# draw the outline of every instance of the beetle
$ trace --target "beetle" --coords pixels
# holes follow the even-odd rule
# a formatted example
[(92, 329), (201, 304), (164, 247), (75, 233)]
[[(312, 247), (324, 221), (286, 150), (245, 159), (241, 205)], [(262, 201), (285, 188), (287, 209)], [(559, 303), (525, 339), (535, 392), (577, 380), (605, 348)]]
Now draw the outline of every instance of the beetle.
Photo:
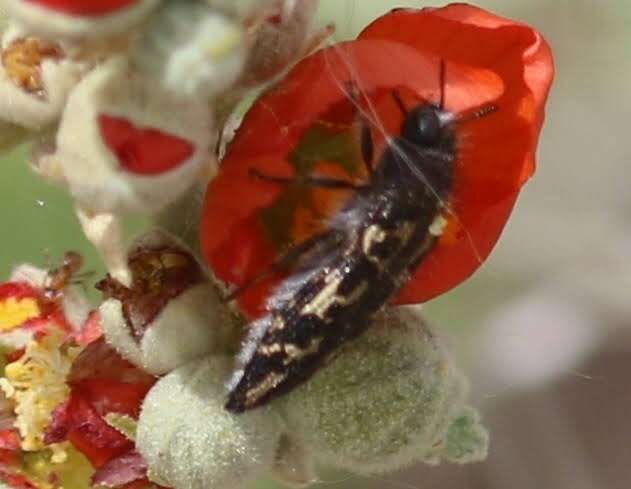
[(256, 407), (298, 386), (335, 355), (343, 345), (369, 327), (374, 313), (387, 304), (423, 302), (459, 284), (481, 265), (499, 237), (521, 187), (534, 170), (534, 155), (553, 69), (549, 48), (539, 34), (527, 26), (500, 18), (476, 8), (459, 4), (439, 9), (397, 10), (375, 21), (354, 41), (329, 47), (301, 61), (283, 81), (254, 104), (229, 147), (217, 177), (209, 184), (202, 219), (202, 251), (217, 277), (237, 287), (234, 294), (244, 312), (254, 318), (230, 386), (227, 409), (237, 412)]
[[(445, 62), (440, 60), (441, 97), (438, 103), (423, 101), (411, 109), (407, 108), (397, 91), (390, 92), (403, 116), (399, 134), (388, 140), (385, 148), (373, 168), (374, 146), (367, 120), (361, 122), (361, 152), (369, 180), (361, 186), (341, 179), (306, 176), (304, 183), (316, 187), (352, 189), (355, 194), (330, 221), (326, 229), (290, 250), (275, 266), (282, 266), (293, 261), (292, 275), (282, 283), (268, 302), (269, 313), (253, 327), (255, 343), (242, 354), (243, 367), (234, 374), (226, 409), (239, 412), (264, 404), (271, 399), (292, 389), (309, 377), (346, 342), (356, 337), (369, 327), (375, 314), (392, 298), (431, 249), (445, 228), (447, 205), (453, 186), (454, 163), (457, 157), (455, 128), (458, 124), (489, 115), (498, 108), (494, 105), (486, 105), (467, 115), (456, 115), (444, 109)], [(280, 184), (290, 184), (293, 180), (252, 171), (253, 177)], [(357, 88), (351, 85), (348, 96), (357, 99)]]

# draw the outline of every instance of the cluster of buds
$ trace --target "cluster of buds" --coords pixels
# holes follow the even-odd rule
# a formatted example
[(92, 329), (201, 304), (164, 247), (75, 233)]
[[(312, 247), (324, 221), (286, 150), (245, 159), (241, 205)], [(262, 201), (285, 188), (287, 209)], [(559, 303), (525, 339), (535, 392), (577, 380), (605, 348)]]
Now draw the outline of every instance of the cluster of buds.
[[(93, 306), (77, 286), (82, 257), (68, 252), (60, 266), (49, 271), (21, 265), (0, 289), (0, 353), (4, 361), (0, 373), (0, 487), (39, 489), (80, 489), (97, 486), (130, 489), (157, 488), (236, 488), (256, 477), (269, 475), (293, 487), (304, 487), (317, 480), (314, 465), (321, 463), (363, 474), (377, 474), (419, 461), (465, 463), (484, 459), (489, 439), (477, 413), (466, 403), (467, 384), (416, 309), (392, 308), (378, 315), (370, 332), (345, 347), (341, 354), (309, 382), (265, 407), (235, 416), (224, 408), (227, 381), (242, 339), (247, 335), (244, 317), (221, 299), (220, 284), (200, 261), (197, 240), (200, 191), (210, 179), (234, 109), (249, 91), (270, 82), (327, 37), (331, 29), (312, 30), (317, 0), (0, 0), (0, 10), (7, 15), (0, 59), (0, 150), (27, 140), (33, 141), (32, 166), (39, 175), (65, 186), (75, 201), (78, 216), (87, 236), (99, 250), (109, 273), (96, 284), (104, 297)], [(121, 232), (121, 217), (130, 214), (149, 216), (156, 227), (127, 244)]]
[(324, 34), (312, 32), (311, 22), (316, 4), (315, 0), (271, 0), (253, 1), (185, 0), (179, 1), (141, 0), (85, 2), (81, 1), (2, 0), (0, 10), (8, 15), (2, 37), (0, 60), (0, 150), (29, 139), (37, 139), (31, 164), (41, 176), (66, 186), (74, 198), (87, 237), (98, 247), (108, 268), (124, 282), (129, 282), (129, 270), (125, 270), (118, 216), (131, 213), (155, 216), (196, 185), (204, 185), (214, 169), (217, 140), (227, 113), (247, 90), (268, 82), (318, 43)]
[(371, 331), (355, 342), (307, 384), (266, 407), (237, 416), (225, 410), (225, 383), (230, 374), (243, 325), (242, 318), (221, 302), (217, 291), (192, 253), (164, 232), (153, 231), (142, 236), (128, 249), (128, 264), (133, 276), (129, 287), (108, 275), (96, 285), (104, 295), (100, 306), (92, 310), (77, 285), (79, 256), (68, 252), (62, 266), (47, 272), (28, 265), (17, 267), (9, 282), (0, 285), (0, 343), (5, 364), (0, 382), (3, 418), (0, 427), (0, 480), (12, 488), (52, 489), (66, 487), (77, 489), (99, 486), (130, 489), (160, 487), (183, 489), (198, 487), (237, 488), (250, 479), (267, 475), (293, 487), (304, 487), (318, 480), (314, 468), (318, 462), (364, 474), (377, 474), (421, 461), (432, 464), (442, 460), (464, 463), (483, 459), (489, 439), (476, 412), (466, 404), (467, 385), (415, 308), (390, 309), (380, 315)]

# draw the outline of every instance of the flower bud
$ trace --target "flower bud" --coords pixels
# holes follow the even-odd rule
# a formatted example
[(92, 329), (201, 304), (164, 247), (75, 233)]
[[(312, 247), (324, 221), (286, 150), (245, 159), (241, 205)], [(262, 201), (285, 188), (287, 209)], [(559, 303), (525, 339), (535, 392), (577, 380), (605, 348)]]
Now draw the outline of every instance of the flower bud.
[(466, 386), (462, 378), (451, 364), (438, 342), (418, 314), (406, 308), (396, 308), (380, 314), (367, 332), (344, 348), (328, 366), (322, 369), (308, 382), (288, 395), (284, 403), (288, 426), (300, 434), (316, 459), (326, 464), (364, 474), (372, 474), (395, 470), (421, 460), (435, 462), (436, 456), (432, 448), (442, 444), (454, 417), (454, 412), (461, 411)]
[(13, 124), (7, 123), (3, 121), (0, 121), (0, 153), (4, 153), (10, 151), (20, 144), (27, 141), (31, 135), (29, 131)]
[(54, 123), (59, 118), (71, 89), (76, 85), (88, 66), (69, 58), (60, 44), (32, 36), (13, 26), (6, 31), (3, 36), (0, 57), (0, 119), (7, 123), (28, 129), (38, 131)]
[(61, 173), (77, 202), (84, 210), (96, 213), (121, 212), (154, 213), (173, 201), (187, 190), (199, 176), (202, 166), (210, 161), (210, 147), (213, 140), (211, 114), (206, 105), (194, 99), (182, 99), (167, 91), (153, 80), (144, 77), (131, 69), (124, 57), (114, 57), (95, 68), (77, 86), (70, 96), (62, 117), (53, 151), (40, 150), (37, 162), (40, 172), (46, 175), (57, 175)]
[(270, 406), (238, 415), (233, 414), (224, 409), (226, 390), (223, 384), (229, 374), (233, 363), (231, 358), (217, 356), (206, 358), (181, 367), (160, 380), (150, 391), (144, 402), (137, 429), (136, 446), (147, 462), (149, 478), (158, 484), (180, 488), (197, 489), (228, 489), (241, 487), (242, 483), (267, 471), (273, 466), (281, 431), (281, 421), (279, 416)]
[(206, 0), (204, 2), (214, 10), (221, 12), (234, 18), (243, 23), (252, 23), (263, 17), (272, 11), (275, 3), (278, 3), (278, 0)]
[(11, 17), (25, 26), (35, 34), (50, 38), (77, 39), (101, 37), (120, 33), (132, 27), (142, 21), (152, 9), (159, 4), (159, 0), (120, 0), (113, 2), (101, 2), (82, 0), (69, 0), (61, 2), (54, 0), (0, 0), (0, 7)]
[(246, 45), (242, 27), (231, 19), (210, 9), (204, 2), (197, 0), (183, 0), (176, 2), (167, 2), (153, 15), (132, 47), (132, 60), (143, 73), (159, 81), (170, 90), (183, 96), (210, 97), (228, 89), (240, 75), (244, 65), (246, 54)]
[(53, 330), (60, 330), (67, 334), (77, 333), (87, 320), (91, 310), (90, 304), (80, 289), (72, 284), (73, 278), (82, 265), (82, 258), (76, 252), (67, 252), (61, 265), (48, 271), (28, 264), (21, 264), (13, 270), (8, 282), (0, 284), (0, 345), (14, 349), (23, 348), (39, 333), (44, 333)]
[(125, 358), (151, 374), (164, 374), (191, 360), (216, 349), (223, 341), (223, 337), (234, 323), (226, 305), (222, 304), (215, 289), (206, 279), (201, 268), (192, 255), (173, 240), (159, 233), (146, 235), (128, 252), (128, 263), (132, 276), (132, 283), (128, 288), (110, 276), (97, 285), (104, 293), (106, 299), (99, 308), (103, 331), (108, 342), (116, 348)]
[(319, 33), (312, 37), (312, 25), (318, 5), (317, 0), (287, 0), (278, 3), (276, 12), (251, 28), (248, 34), (251, 46), (243, 76), (240, 81), (241, 85), (247, 87), (268, 81), (297, 61), (317, 44), (317, 39), (323, 38), (326, 31)]
[(284, 486), (297, 489), (307, 487), (317, 480), (314, 461), (310, 453), (301, 440), (294, 434), (284, 433), (280, 440), (271, 474)]
[(470, 407), (465, 407), (453, 420), (448, 429), (441, 445), (436, 450), (438, 458), (454, 463), (465, 464), (463, 463), (479, 462), (485, 460), (487, 456), (489, 440), (489, 435), (487, 429), (481, 424), (479, 413), (474, 409)]

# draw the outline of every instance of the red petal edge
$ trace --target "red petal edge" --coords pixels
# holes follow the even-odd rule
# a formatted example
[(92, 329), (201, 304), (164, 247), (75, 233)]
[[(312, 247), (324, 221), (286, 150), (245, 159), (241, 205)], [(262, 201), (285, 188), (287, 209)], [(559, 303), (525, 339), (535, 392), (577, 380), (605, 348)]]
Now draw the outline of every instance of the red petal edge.
[(27, 3), (36, 4), (44, 8), (71, 15), (86, 16), (99, 16), (114, 13), (119, 10), (129, 7), (139, 2), (139, 0), (26, 0)]
[(127, 119), (105, 115), (99, 115), (98, 122), (103, 141), (118, 159), (122, 168), (128, 172), (140, 175), (156, 175), (168, 172), (186, 163), (194, 153), (195, 149), (191, 142), (178, 137), (153, 128), (139, 128), (135, 126)]
[(90, 461), (95, 468), (99, 468), (112, 459), (132, 449), (134, 444), (122, 434), (107, 424), (85, 398), (78, 394), (73, 393), (68, 401), (56, 409), (53, 414), (51, 423), (45, 436), (45, 444), (57, 443), (67, 440), (71, 442), (77, 450), (81, 451)]
[(107, 487), (117, 487), (146, 479), (147, 465), (144, 459), (139, 453), (134, 450), (130, 450), (117, 457), (110, 460), (98, 469), (92, 476), (92, 484), (95, 486), (103, 485)]

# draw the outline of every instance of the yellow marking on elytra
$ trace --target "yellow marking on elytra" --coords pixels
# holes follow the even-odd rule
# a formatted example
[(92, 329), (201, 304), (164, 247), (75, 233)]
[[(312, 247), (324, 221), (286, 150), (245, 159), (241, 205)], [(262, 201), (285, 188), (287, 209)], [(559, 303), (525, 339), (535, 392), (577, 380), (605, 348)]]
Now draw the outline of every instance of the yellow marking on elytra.
[(306, 357), (314, 354), (319, 351), (320, 345), (323, 339), (318, 337), (319, 338), (312, 338), (309, 345), (305, 348), (301, 348), (293, 344), (287, 344), (283, 345), (284, 350), (288, 357), (284, 360), (284, 364), (288, 365), (294, 361), (300, 360)]
[(323, 288), (309, 303), (304, 306), (300, 312), (303, 315), (307, 315), (312, 314), (322, 318), (334, 303), (345, 303), (345, 297), (337, 295), (337, 291), (338, 291), (343, 279), (343, 277), (337, 271), (332, 274), (330, 274), (326, 277), (327, 282)]
[(373, 224), (368, 227), (364, 232), (363, 237), (363, 251), (368, 255), (374, 243), (380, 243), (384, 241), (387, 237), (386, 233), (379, 225)]
[(258, 347), (257, 352), (258, 353), (265, 356), (270, 356), (282, 352), (282, 347), (280, 343), (276, 343), (268, 345), (264, 344), (263, 344)]
[(362, 238), (362, 249), (366, 257), (370, 260), (376, 263), (380, 262), (379, 258), (374, 256), (372, 253), (372, 249), (375, 244), (382, 243), (387, 237), (386, 233), (380, 226), (373, 224), (368, 227), (364, 232)]
[(429, 233), (433, 236), (438, 237), (442, 235), (446, 228), (448, 224), (447, 219), (440, 213), (432, 222), (429, 228)]
[(278, 315), (274, 315), (272, 321), (272, 323), (269, 328), (269, 331), (273, 332), (274, 331), (279, 331), (285, 328), (285, 322), (282, 317)]
[(255, 386), (247, 390), (246, 397), (246, 405), (253, 405), (264, 395), (283, 381), (287, 377), (287, 373), (270, 372), (264, 379)]

